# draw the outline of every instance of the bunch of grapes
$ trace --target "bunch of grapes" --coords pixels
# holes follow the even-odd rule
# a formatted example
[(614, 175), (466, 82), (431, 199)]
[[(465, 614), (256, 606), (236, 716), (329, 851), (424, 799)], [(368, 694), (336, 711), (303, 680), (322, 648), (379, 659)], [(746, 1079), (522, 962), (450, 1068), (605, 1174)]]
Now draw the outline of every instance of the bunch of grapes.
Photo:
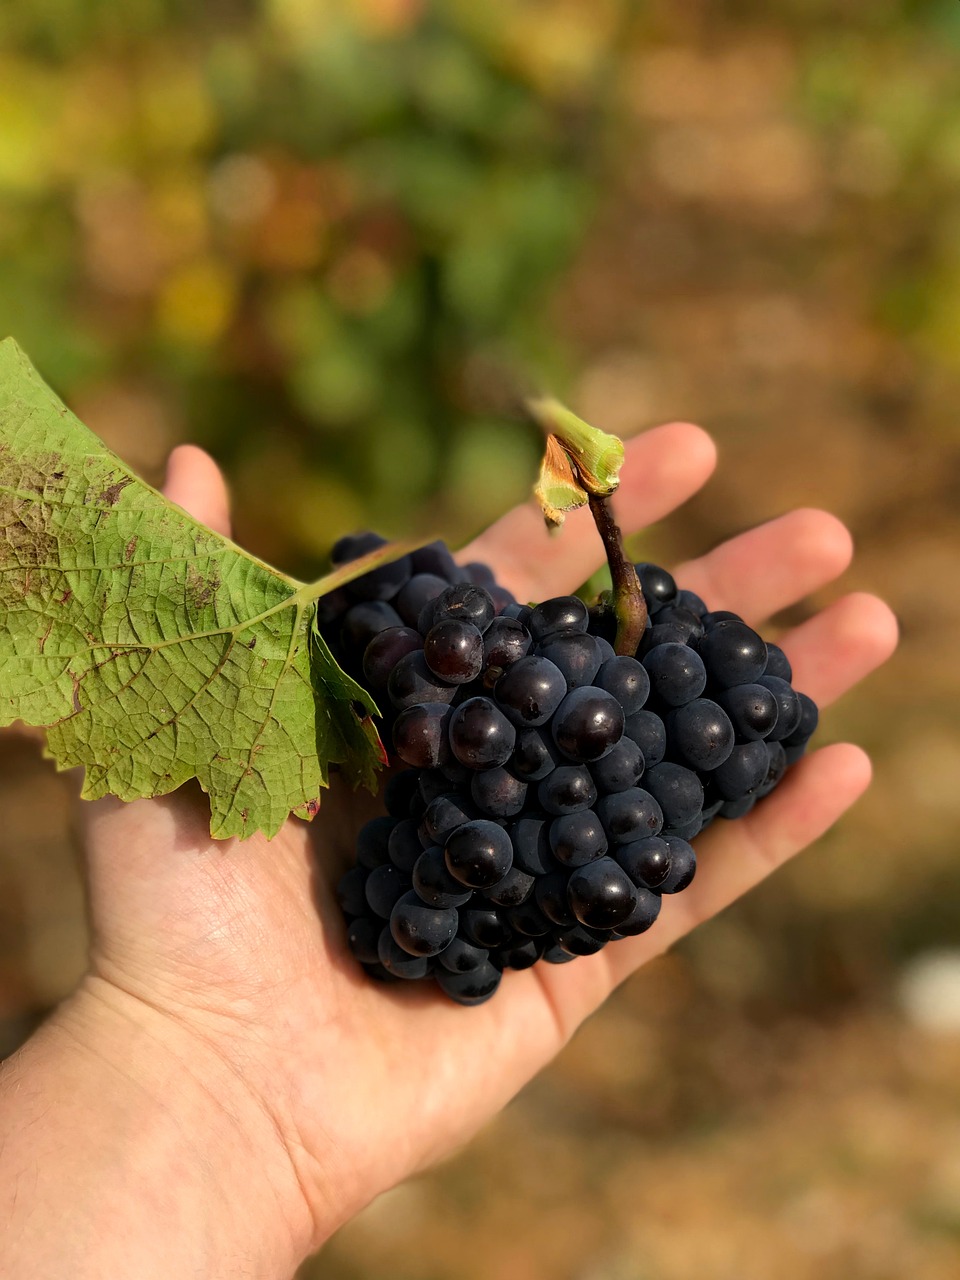
[[(338, 659), (381, 701), (394, 754), (410, 768), (391, 776), (385, 790), (386, 812), (360, 831), (356, 863), (338, 885), (352, 952), (369, 974), (383, 980), (430, 980), (460, 1004), (480, 1004), (495, 992), (504, 971), (596, 953), (609, 941), (640, 934), (656, 921), (663, 896), (688, 887), (697, 867), (691, 841), (717, 817), (740, 818), (773, 789), (803, 752), (819, 716), (812, 699), (794, 690), (787, 656), (731, 612), (710, 610), (694, 592), (679, 589), (669, 572), (650, 563), (635, 566), (649, 614), (636, 654), (616, 655), (611, 643), (616, 626), (610, 610), (568, 595), (533, 605), (518, 604), (483, 565), (458, 566), (443, 544), (432, 544), (356, 580), (324, 602), (324, 633)], [(334, 563), (344, 563), (382, 544), (376, 534), (345, 538), (334, 548)]]

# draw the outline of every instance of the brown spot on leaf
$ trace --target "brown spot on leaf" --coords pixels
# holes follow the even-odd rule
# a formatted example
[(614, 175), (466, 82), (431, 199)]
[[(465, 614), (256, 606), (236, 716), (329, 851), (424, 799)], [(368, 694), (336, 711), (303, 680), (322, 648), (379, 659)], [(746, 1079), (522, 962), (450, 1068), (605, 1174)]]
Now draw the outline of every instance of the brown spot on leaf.
[(251, 650), (255, 648), (257, 642), (257, 638), (255, 635), (248, 643), (247, 647)]
[(41, 637), (39, 643), (38, 650), (41, 655), (44, 651), (45, 644), (53, 628), (54, 620), (51, 618), (45, 631)]
[(71, 599), (73, 594), (72, 589), (69, 588), (64, 591), (59, 600), (60, 605), (64, 605)]
[(124, 488), (133, 483), (133, 477), (129, 476), (124, 476), (117, 481), (103, 489), (96, 500), (106, 506), (115, 506)]
[(219, 570), (216, 564), (211, 563), (205, 575), (193, 564), (187, 565), (186, 596), (188, 607), (193, 610), (199, 611), (209, 606), (213, 600), (221, 585), (221, 580)]
[(133, 535), (126, 545), (124, 555), (125, 560), (128, 562), (132, 559), (136, 549), (138, 541), (137, 535)]

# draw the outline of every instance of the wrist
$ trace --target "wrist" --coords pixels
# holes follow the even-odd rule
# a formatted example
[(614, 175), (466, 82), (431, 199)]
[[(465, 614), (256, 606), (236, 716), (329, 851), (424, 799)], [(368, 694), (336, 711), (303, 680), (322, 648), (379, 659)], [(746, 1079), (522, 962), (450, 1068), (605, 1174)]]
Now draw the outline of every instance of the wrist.
[[(208, 1044), (163, 1013), (98, 978), (89, 978), (0, 1072), (0, 1130), (5, 1131), (4, 1170), (0, 1177), (0, 1218), (22, 1212), (22, 1225), (13, 1219), (11, 1237), (23, 1251), (22, 1275), (65, 1273), (64, 1263), (79, 1277), (109, 1273), (111, 1263), (145, 1278), (175, 1274), (290, 1276), (320, 1241), (289, 1152), (273, 1121), (237, 1072)], [(39, 1267), (36, 1250), (53, 1250), (48, 1273)], [(43, 1229), (48, 1212), (61, 1226)]]

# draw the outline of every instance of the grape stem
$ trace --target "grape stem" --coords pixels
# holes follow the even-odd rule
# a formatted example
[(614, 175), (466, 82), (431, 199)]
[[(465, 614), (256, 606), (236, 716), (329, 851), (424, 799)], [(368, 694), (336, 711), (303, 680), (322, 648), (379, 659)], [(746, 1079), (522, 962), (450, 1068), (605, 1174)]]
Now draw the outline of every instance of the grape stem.
[(625, 552), (622, 533), (615, 519), (610, 498), (590, 493), (588, 497), (590, 510), (603, 543), (613, 585), (613, 608), (617, 621), (617, 630), (614, 645), (616, 654), (634, 656), (646, 627), (648, 613), (647, 606), (635, 569)]

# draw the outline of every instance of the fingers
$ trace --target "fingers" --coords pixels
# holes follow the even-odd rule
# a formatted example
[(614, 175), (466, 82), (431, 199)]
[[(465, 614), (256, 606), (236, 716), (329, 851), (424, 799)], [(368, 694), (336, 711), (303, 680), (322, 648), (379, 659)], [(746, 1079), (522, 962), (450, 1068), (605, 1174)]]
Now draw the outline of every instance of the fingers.
[(163, 489), (165, 496), (182, 507), (197, 520), (225, 536), (230, 536), (231, 528), (228, 491), (222, 474), (216, 463), (206, 452), (194, 445), (181, 445), (173, 450), (168, 461), (166, 480)]
[[(467, 547), (458, 557), (463, 560), (481, 560), (493, 567), (498, 579), (523, 601), (574, 591), (596, 568), (601, 558), (600, 545), (588, 510), (572, 512), (560, 536), (549, 535), (537, 505), (533, 502), (509, 512)], [(674, 423), (654, 429), (628, 442), (620, 487), (614, 499), (615, 512), (626, 535), (664, 517), (694, 494), (712, 473), (716, 459), (715, 445), (704, 431), (688, 423)]]
[(836, 578), (848, 567), (854, 550), (849, 530), (834, 516), (815, 509), (798, 509), (739, 535), (702, 557), (680, 566), (674, 573), (680, 585), (698, 593), (712, 610), (733, 610), (747, 621), (755, 624)]
[(807, 693), (821, 705), (829, 704), (894, 653), (898, 639), (898, 628), (895, 616), (883, 601), (867, 593), (853, 593), (833, 603), (813, 618), (797, 627), (782, 639), (782, 645), (792, 665), (794, 687)]

